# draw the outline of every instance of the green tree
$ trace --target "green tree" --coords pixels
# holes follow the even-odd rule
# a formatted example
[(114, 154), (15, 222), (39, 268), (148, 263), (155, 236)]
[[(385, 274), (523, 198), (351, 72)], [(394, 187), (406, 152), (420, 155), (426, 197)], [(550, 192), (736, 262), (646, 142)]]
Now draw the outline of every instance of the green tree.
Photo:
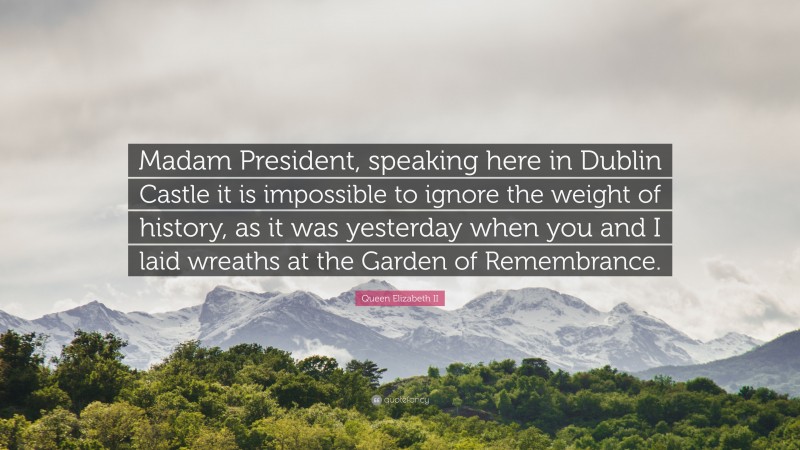
[(700, 377), (693, 379), (686, 382), (686, 390), (693, 392), (704, 392), (712, 395), (723, 394), (725, 393), (725, 390), (720, 387), (712, 380), (708, 378), (704, 377)]
[(341, 372), (332, 380), (338, 389), (338, 399), (335, 404), (343, 408), (354, 408), (360, 411), (367, 411), (373, 408), (370, 401), (373, 391), (373, 387), (369, 384), (369, 380), (360, 373), (356, 372)]
[(354, 359), (347, 363), (345, 370), (352, 373), (357, 373), (363, 376), (369, 380), (369, 383), (372, 388), (377, 388), (380, 384), (380, 379), (382, 378), (382, 374), (388, 370), (385, 368), (379, 368), (376, 363), (368, 359), (360, 361)]
[(24, 416), (17, 414), (8, 419), (0, 419), (0, 448), (11, 450), (18, 450), (22, 448), (24, 438), (26, 431), (30, 424)]
[(43, 357), (40, 353), (44, 343), (43, 338), (35, 333), (19, 334), (11, 329), (0, 335), (0, 406), (22, 406), (33, 391), (39, 389), (43, 372)]
[(229, 430), (225, 428), (219, 429), (214, 429), (207, 427), (202, 427), (197, 436), (194, 440), (191, 446), (192, 450), (236, 450), (239, 448), (237, 445), (234, 434)]
[(779, 426), (783, 418), (781, 416), (773, 407), (769, 406), (759, 411), (754, 421), (750, 426), (753, 431), (767, 437), (773, 430)]
[(71, 402), (69, 395), (61, 389), (56, 384), (52, 384), (32, 392), (28, 398), (27, 402), (29, 410), (35, 412), (34, 416), (38, 417), (39, 411), (44, 410), (49, 411), (57, 407), (70, 408)]
[(573, 409), (576, 415), (587, 420), (597, 420), (602, 419), (602, 408), (601, 403), (603, 396), (600, 394), (592, 392), (588, 390), (581, 390), (571, 398), (573, 405)]
[(389, 419), (378, 422), (376, 426), (379, 430), (392, 437), (400, 448), (406, 448), (419, 445), (425, 441), (425, 435), (418, 422), (413, 422), (406, 420), (397, 420)]
[(75, 448), (78, 441), (78, 419), (74, 414), (62, 408), (57, 408), (44, 414), (41, 418), (37, 420), (26, 430), (24, 440), (24, 448), (40, 450), (60, 450), (66, 448)]
[(518, 370), (519, 374), (525, 376), (535, 376), (547, 379), (553, 374), (552, 370), (549, 367), (546, 360), (541, 358), (524, 358)]
[[(226, 350), (202, 347), (196, 340), (178, 347), (165, 363), (139, 374), (123, 369), (109, 378), (107, 368), (121, 366), (120, 341), (109, 335), (84, 333), (63, 351), (53, 378), (47, 379), (47, 369), (39, 365), (39, 387), (24, 398), (29, 410), (42, 407), (42, 417), (32, 423), (20, 414), (0, 421), (0, 449), (145, 449), (149, 450), (206, 449), (377, 449), (412, 448), (423, 450), (453, 449), (644, 448), (675, 450), (686, 448), (757, 449), (795, 449), (800, 435), (800, 401), (766, 388), (742, 389), (739, 395), (725, 394), (709, 378), (677, 383), (666, 377), (653, 381), (642, 381), (609, 366), (573, 374), (558, 371), (547, 377), (546, 361), (534, 358), (517, 367), (511, 360), (472, 364), (451, 363), (445, 376), (416, 376), (383, 384), (379, 392), (387, 399), (428, 398), (431, 404), (395, 402), (375, 408), (369, 402), (380, 371), (374, 363), (354, 361), (342, 370), (331, 358), (314, 357), (295, 362), (290, 353), (245, 343)], [(109, 380), (132, 380), (106, 402), (92, 401), (83, 408), (78, 418), (60, 405), (73, 405), (71, 398), (91, 398)], [(15, 346), (5, 344), (9, 356)]]
[(91, 439), (95, 439), (108, 449), (115, 450), (128, 447), (132, 441), (138, 422), (145, 419), (145, 413), (142, 409), (123, 402), (108, 404), (97, 402), (92, 402), (81, 412), (80, 425), (83, 435)]
[(763, 403), (775, 400), (782, 397), (778, 393), (771, 389), (764, 387), (760, 387), (755, 390), (753, 394), (753, 398)]
[(512, 359), (507, 359), (500, 361), (494, 361), (490, 362), (489, 367), (490, 369), (499, 373), (506, 374), (512, 374), (516, 369), (516, 361)]
[(429, 395), (430, 403), (440, 408), (447, 408), (453, 406), (453, 400), (458, 397), (458, 392), (454, 386), (442, 386), (441, 388), (437, 388), (430, 391)]
[(747, 385), (743, 386), (742, 386), (738, 392), (738, 395), (745, 399), (745, 400), (749, 400), (753, 396), (755, 392), (755, 388), (751, 386)]
[(674, 387), (675, 386), (675, 382), (672, 377), (667, 375), (659, 374), (653, 377), (652, 382), (658, 391), (664, 392)]
[(755, 434), (746, 426), (738, 425), (723, 432), (720, 437), (720, 448), (724, 450), (731, 450), (735, 449), (740, 450), (748, 450), (752, 448), (752, 444), (755, 438)]
[(459, 413), (459, 409), (463, 406), (463, 401), (460, 397), (456, 397), (452, 399), (452, 404), (455, 408), (455, 412), (458, 416)]
[(553, 373), (548, 380), (548, 383), (563, 393), (575, 393), (578, 388), (573, 381), (569, 373), (559, 368), (557, 371)]
[(326, 429), (318, 425), (311, 425), (300, 419), (286, 416), (279, 418), (268, 418), (257, 421), (253, 426), (254, 432), (258, 434), (264, 448), (287, 450), (320, 450), (330, 447), (330, 440)]
[(534, 427), (530, 427), (519, 432), (516, 437), (518, 442), (518, 448), (521, 450), (542, 450), (550, 448), (550, 439), (538, 429)]
[(78, 330), (70, 344), (63, 348), (60, 356), (56, 361), (55, 377), (60, 388), (69, 394), (74, 410), (79, 411), (94, 400), (109, 403), (113, 401), (130, 377), (130, 370), (121, 361), (123, 357), (121, 349), (128, 344), (111, 333), (104, 335), (98, 332), (86, 332)]
[(453, 376), (460, 376), (465, 374), (469, 372), (470, 367), (462, 363), (454, 362), (447, 366), (446, 371), (447, 374)]
[(336, 390), (332, 384), (323, 381), (319, 381), (306, 374), (284, 374), (270, 387), (270, 391), (274, 394), (280, 405), (284, 407), (290, 407), (294, 405), (301, 407), (307, 407), (317, 403), (330, 403)]
[(664, 406), (661, 400), (658, 396), (651, 394), (645, 394), (638, 399), (636, 405), (636, 414), (650, 424), (655, 425), (663, 420), (664, 416)]
[(500, 415), (506, 418), (510, 418), (513, 414), (514, 410), (511, 399), (508, 393), (504, 388), (496, 395), (496, 408)]
[(229, 407), (237, 408), (241, 408), (241, 417), (244, 422), (249, 425), (256, 420), (273, 415), (280, 409), (277, 402), (262, 386), (255, 384), (235, 384), (225, 391), (226, 403)]
[(324, 379), (329, 379), (334, 372), (338, 367), (338, 363), (335, 358), (318, 355), (313, 355), (301, 360), (297, 364), (297, 368), (302, 372), (309, 375), (317, 380)]

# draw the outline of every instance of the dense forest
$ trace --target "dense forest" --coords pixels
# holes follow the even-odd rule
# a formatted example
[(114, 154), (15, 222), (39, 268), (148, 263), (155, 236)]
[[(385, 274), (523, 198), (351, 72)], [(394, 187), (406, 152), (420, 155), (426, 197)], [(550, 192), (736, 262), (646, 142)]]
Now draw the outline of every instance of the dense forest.
[(335, 359), (317, 355), (296, 361), (289, 352), (245, 343), (226, 350), (202, 347), (196, 340), (179, 345), (164, 362), (146, 371), (134, 371), (124, 364), (121, 351), (126, 344), (115, 335), (78, 331), (59, 357), (47, 362), (42, 355), (43, 336), (8, 331), (0, 335), (0, 448), (17, 449), (367, 449), (584, 449), (650, 449), (768, 449), (797, 448), (800, 437), (800, 401), (764, 388), (743, 387), (737, 394), (729, 394), (705, 377), (678, 384), (666, 376), (644, 381), (609, 367), (574, 374), (551, 370), (543, 359), (493, 361), (486, 364), (452, 364), (443, 371), (432, 367), (426, 375), (381, 384), (383, 370), (370, 361), (353, 360), (341, 368)]

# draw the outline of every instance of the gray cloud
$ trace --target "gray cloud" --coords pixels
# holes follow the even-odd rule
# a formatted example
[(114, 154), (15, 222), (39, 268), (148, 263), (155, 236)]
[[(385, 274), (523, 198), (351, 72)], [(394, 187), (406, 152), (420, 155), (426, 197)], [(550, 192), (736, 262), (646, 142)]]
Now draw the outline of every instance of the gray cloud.
[[(769, 7), (746, 1), (678, 1), (649, 4), (632, 1), (561, 3), (512, 1), (498, 4), (456, 0), (443, 2), (236, 2), (0, 2), (0, 99), (0, 247), (0, 310), (10, 305), (26, 316), (48, 312), (56, 301), (79, 302), (93, 294), (124, 309), (151, 309), (195, 303), (215, 280), (145, 280), (125, 278), (125, 217), (108, 213), (125, 201), (125, 157), (128, 142), (668, 142), (675, 144), (675, 280), (563, 279), (391, 279), (398, 284), (449, 289), (458, 300), (495, 288), (547, 285), (582, 296), (601, 309), (624, 299), (697, 334), (736, 327), (766, 334), (759, 324), (778, 322), (786, 330), (800, 279), (788, 275), (777, 284), (765, 281), (773, 270), (765, 264), (800, 246), (800, 212), (796, 205), (800, 152), (796, 152), (800, 61), (795, 58), (800, 7), (790, 0), (773, 1)], [(363, 280), (287, 278), (226, 280), (239, 287), (294, 289), (317, 284), (331, 296)], [(749, 263), (745, 270), (726, 260), (703, 261), (718, 253)], [(712, 312), (723, 307), (732, 315), (721, 318)]]
[(729, 280), (739, 281), (740, 283), (749, 284), (753, 281), (751, 276), (745, 273), (737, 266), (733, 262), (719, 258), (714, 258), (706, 261), (706, 268), (713, 279), (722, 281)]
[(57, 26), (70, 18), (84, 14), (96, 2), (92, 0), (41, 0), (34, 2), (7, 0), (0, 0), (0, 24), (5, 28), (52, 27)]

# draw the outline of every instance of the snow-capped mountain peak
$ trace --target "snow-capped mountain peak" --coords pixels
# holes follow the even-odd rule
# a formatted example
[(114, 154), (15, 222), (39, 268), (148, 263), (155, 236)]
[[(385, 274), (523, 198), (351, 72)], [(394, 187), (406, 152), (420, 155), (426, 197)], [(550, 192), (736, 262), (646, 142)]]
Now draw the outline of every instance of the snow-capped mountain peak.
[(503, 315), (514, 315), (522, 311), (530, 311), (549, 312), (558, 315), (565, 315), (569, 311), (592, 314), (599, 312), (580, 299), (546, 288), (526, 288), (517, 290), (497, 290), (482, 295), (465, 304), (464, 309), (482, 314)]
[(627, 315), (636, 314), (639, 312), (626, 302), (622, 302), (613, 307), (609, 314), (616, 315)]
[(398, 290), (393, 285), (385, 281), (376, 279), (372, 279), (368, 281), (357, 285), (348, 290), (347, 292), (353, 292), (361, 290), (382, 290), (386, 291), (393, 290)]
[(0, 312), (0, 328), (13, 328), (21, 332), (33, 331), (50, 335), (47, 352), (53, 356), (71, 340), (76, 329), (112, 332), (128, 341), (125, 362), (142, 369), (168, 355), (178, 343), (198, 338), (204, 345), (226, 347), (245, 342), (277, 347), (303, 355), (318, 353), (344, 358), (371, 359), (388, 370), (392, 377), (424, 373), (429, 365), (445, 366), (454, 361), (475, 362), (509, 358), (542, 357), (553, 366), (570, 370), (583, 370), (609, 364), (623, 370), (635, 371), (657, 366), (693, 364), (743, 353), (760, 343), (752, 338), (733, 333), (706, 343), (694, 340), (657, 318), (637, 310), (628, 303), (620, 303), (608, 312), (601, 312), (578, 298), (544, 288), (493, 291), (480, 295), (454, 311), (435, 307), (356, 307), (353, 294), (357, 290), (397, 290), (392, 284), (379, 280), (370, 280), (332, 298), (324, 299), (308, 291), (255, 293), (219, 286), (208, 293), (201, 305), (167, 313), (149, 314), (140, 312), (122, 313), (95, 302), (29, 321)]

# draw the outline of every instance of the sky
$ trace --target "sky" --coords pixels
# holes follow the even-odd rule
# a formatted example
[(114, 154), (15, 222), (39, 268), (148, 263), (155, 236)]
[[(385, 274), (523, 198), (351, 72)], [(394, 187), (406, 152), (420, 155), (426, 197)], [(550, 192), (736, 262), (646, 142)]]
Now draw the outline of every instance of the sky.
[(128, 278), (126, 263), (127, 144), (139, 142), (326, 143), (673, 143), (674, 277), (467, 278), (461, 277), (385, 278), (400, 289), (445, 289), (451, 309), (486, 291), (542, 285), (576, 296), (604, 311), (623, 301), (662, 319), (694, 338), (707, 340), (735, 330), (765, 340), (800, 327), (800, 60), (796, 54), (800, 35), (800, 4), (792, 0), (776, 0), (767, 7), (752, 1), (591, 2), (460, 1), (209, 1), (142, 2), (53, 0), (36, 2), (0, 0), (0, 310), (29, 319), (96, 300), (121, 311), (165, 311), (201, 303), (206, 292), (218, 284), (255, 291), (309, 289), (326, 298), (367, 280), (353, 277), (209, 278)]

